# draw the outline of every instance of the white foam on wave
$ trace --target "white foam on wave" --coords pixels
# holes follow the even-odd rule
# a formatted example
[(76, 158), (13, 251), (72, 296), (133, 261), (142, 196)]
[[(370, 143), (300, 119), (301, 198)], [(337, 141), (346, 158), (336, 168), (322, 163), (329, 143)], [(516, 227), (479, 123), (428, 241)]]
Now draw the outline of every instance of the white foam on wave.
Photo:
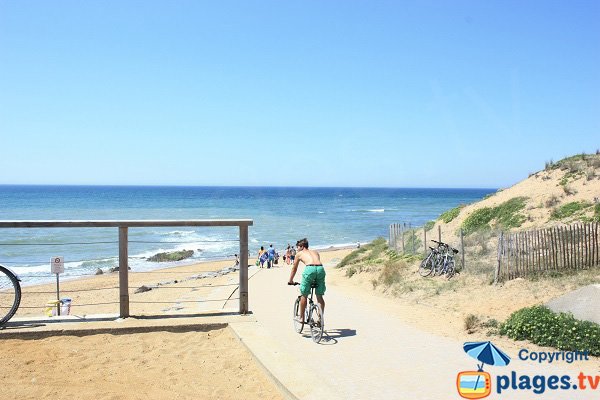
[(177, 236), (188, 236), (192, 235), (196, 233), (194, 230), (189, 231), (175, 230), (176, 231), (165, 232), (167, 233), (162, 233), (162, 235)]
[(359, 212), (363, 213), (367, 212), (374, 213), (381, 213), (385, 212), (385, 208), (378, 208), (374, 209), (351, 209), (350, 212)]

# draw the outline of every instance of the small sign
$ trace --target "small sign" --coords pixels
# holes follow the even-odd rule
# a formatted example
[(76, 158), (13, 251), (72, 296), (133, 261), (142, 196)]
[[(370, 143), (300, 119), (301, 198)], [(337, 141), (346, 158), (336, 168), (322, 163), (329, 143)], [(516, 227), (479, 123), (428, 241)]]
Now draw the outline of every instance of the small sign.
[(59, 274), (64, 273), (64, 259), (63, 255), (58, 257), (52, 257), (51, 262), (51, 273), (55, 274)]

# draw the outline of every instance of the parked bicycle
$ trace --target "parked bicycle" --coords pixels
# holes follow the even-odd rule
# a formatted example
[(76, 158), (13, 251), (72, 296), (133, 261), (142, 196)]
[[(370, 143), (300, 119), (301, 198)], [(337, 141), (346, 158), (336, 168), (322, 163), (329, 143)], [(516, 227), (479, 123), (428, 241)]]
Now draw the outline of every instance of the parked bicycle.
[[(313, 301), (313, 297), (316, 287), (316, 283), (311, 284), (311, 291), (305, 311), (303, 319), (300, 315), (300, 307), (301, 295), (298, 296), (295, 301), (293, 307), (293, 320), (294, 328), (297, 333), (301, 333), (305, 325), (309, 326), (312, 339), (315, 343), (319, 343), (322, 338), (324, 330), (324, 321), (321, 306)], [(292, 283), (288, 283), (288, 285), (301, 285), (297, 282)]]
[(1, 265), (0, 266), (0, 326), (2, 326), (12, 318), (16, 312), (19, 306), (21, 298), (21, 289), (19, 277), (9, 269)]
[(421, 263), (419, 267), (419, 274), (424, 277), (431, 275), (433, 276), (440, 275), (445, 275), (449, 279), (457, 273), (454, 257), (459, 251), (447, 244), (439, 241), (431, 240), (438, 245), (437, 248), (429, 247), (430, 251), (426, 257)]

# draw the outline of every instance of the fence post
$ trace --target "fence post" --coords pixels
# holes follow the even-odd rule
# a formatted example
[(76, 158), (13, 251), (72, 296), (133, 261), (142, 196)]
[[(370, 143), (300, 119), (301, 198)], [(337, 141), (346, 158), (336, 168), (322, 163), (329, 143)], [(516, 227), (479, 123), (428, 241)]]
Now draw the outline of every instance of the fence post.
[(464, 241), (464, 233), (462, 227), (460, 230), (461, 254), (462, 254), (462, 270), (466, 270), (465, 267), (465, 260)]
[(239, 300), (239, 314), (247, 314), (249, 310), (248, 291), (248, 225), (239, 225), (240, 247), (240, 259), (239, 282), (240, 299)]
[(401, 224), (400, 227), (401, 232), (402, 246), (402, 253), (405, 253), (405, 246), (404, 233), (404, 229), (403, 229), (405, 224)]
[(498, 282), (500, 272), (501, 264), (501, 251), (503, 244), (503, 232), (501, 232), (498, 244), (498, 250), (497, 267), (495, 271), (494, 282), (494, 284), (497, 284)]
[(119, 282), (120, 304), (120, 318), (126, 318), (130, 316), (129, 311), (128, 273), (128, 226), (119, 226)]
[(423, 229), (424, 235), (424, 243), (423, 241), (424, 249), (423, 253), (426, 257), (427, 253), (427, 250), (426, 252), (427, 246), (427, 235), (426, 230), (424, 225)]
[(442, 242), (441, 233), (441, 225), (442, 224), (438, 225), (438, 241), (441, 242)]

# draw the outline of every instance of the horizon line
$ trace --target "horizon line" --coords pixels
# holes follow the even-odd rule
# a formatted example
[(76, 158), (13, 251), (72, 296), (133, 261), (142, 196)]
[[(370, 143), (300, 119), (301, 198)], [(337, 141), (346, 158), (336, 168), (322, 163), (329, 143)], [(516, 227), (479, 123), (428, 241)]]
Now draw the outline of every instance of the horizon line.
[(497, 190), (500, 188), (494, 187), (423, 187), (375, 186), (295, 186), (275, 185), (271, 186), (255, 185), (187, 185), (165, 184), (92, 184), (36, 184), (32, 183), (22, 184), (0, 183), (0, 187), (14, 186), (29, 187), (37, 186), (48, 187), (139, 187), (156, 188), (161, 187), (178, 188), (254, 188), (258, 189), (261, 188), (265, 189), (269, 188), (292, 189), (432, 189), (445, 190), (450, 189), (463, 190), (467, 189), (478, 190)]

